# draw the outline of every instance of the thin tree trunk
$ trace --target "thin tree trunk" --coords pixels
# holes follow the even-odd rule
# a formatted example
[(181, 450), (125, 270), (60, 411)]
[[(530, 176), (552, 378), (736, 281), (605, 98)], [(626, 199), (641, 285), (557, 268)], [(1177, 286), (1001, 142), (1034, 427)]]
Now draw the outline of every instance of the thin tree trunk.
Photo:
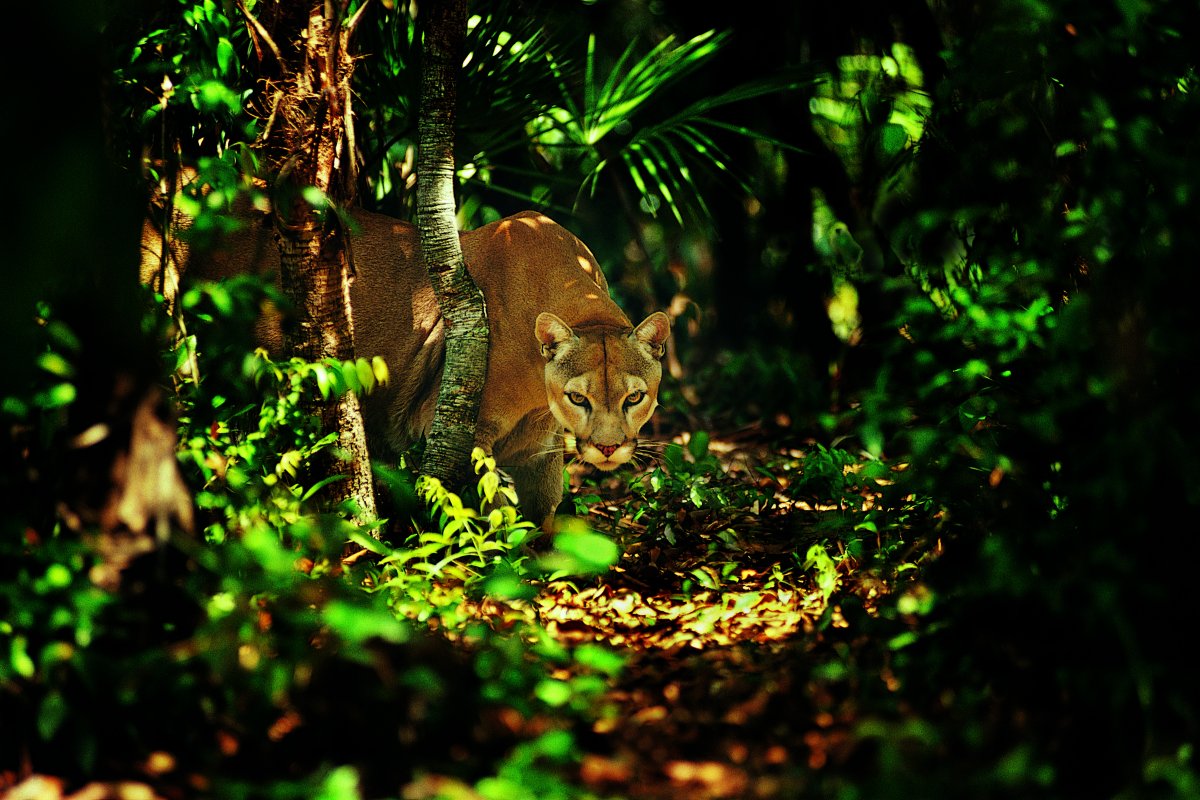
[[(333, 203), (348, 200), (344, 188), (355, 185), (352, 173), (354, 162), (349, 85), (353, 62), (346, 46), (356, 18), (345, 25), (324, 2), (310, 2), (303, 26), (305, 35), (283, 69), (285, 91), (276, 118), (282, 121), (268, 134), (267, 151), (279, 154), (275, 162), (279, 170), (275, 200), (281, 258), (281, 285), (296, 309), (296, 322), (285, 330), (285, 350), (310, 362), (330, 358), (343, 362), (355, 358), (354, 327), (349, 291), (352, 274), (342, 233), (331, 209), (316, 209), (303, 197), (303, 187), (315, 187)], [(377, 515), (363, 419), (358, 395), (348, 393), (330, 403), (318, 402), (313, 410), (320, 417), (323, 430), (339, 432), (338, 446), (328, 461), (318, 466), (317, 478), (337, 474), (347, 474), (347, 480), (332, 484), (334, 502), (354, 501), (356, 522), (373, 522)], [(283, 26), (290, 42), (295, 40), (299, 27)]]
[(470, 456), (487, 365), (488, 329), (483, 296), (465, 269), (455, 217), (453, 140), (455, 121), (457, 77), (460, 69), (467, 17), (465, 0), (431, 0), (420, 7), (426, 17), (423, 27), (423, 65), (417, 170), (417, 222), (423, 256), (446, 326), (445, 365), (431, 429), (421, 464), (421, 474), (438, 479), (454, 491), (465, 485), (470, 475)]

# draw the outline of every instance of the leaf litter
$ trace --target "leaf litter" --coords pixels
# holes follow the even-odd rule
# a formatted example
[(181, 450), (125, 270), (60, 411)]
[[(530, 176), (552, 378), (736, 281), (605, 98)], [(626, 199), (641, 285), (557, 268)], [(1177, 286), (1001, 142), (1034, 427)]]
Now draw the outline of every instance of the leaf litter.
[[(653, 536), (629, 514), (629, 497), (615, 496), (612, 486), (607, 497), (593, 497), (587, 513), (596, 530), (609, 530), (622, 545), (621, 559), (608, 572), (585, 583), (565, 579), (546, 582), (532, 601), (483, 601), (473, 611), (501, 626), (517, 617), (536, 620), (551, 638), (568, 648), (601, 646), (617, 652), (625, 663), (594, 704), (591, 718), (577, 730), (574, 769), (564, 778), (602, 798), (633, 800), (719, 800), (723, 798), (791, 798), (811, 784), (813, 772), (851, 757), (858, 745), (853, 734), (860, 710), (846, 689), (848, 666), (865, 637), (855, 633), (841, 606), (847, 600), (870, 616), (882, 599), (917, 579), (917, 569), (885, 577), (864, 559), (843, 554), (831, 574), (805, 569), (803, 555), (813, 542), (825, 541), (830, 527), (820, 516), (844, 508), (839, 502), (777, 504), (771, 512), (756, 518), (735, 507), (679, 514), (669, 542), (661, 529)], [(721, 460), (749, 474), (744, 448), (730, 448)], [(887, 669), (873, 677), (887, 688)], [(568, 682), (570, 668), (555, 675)]]

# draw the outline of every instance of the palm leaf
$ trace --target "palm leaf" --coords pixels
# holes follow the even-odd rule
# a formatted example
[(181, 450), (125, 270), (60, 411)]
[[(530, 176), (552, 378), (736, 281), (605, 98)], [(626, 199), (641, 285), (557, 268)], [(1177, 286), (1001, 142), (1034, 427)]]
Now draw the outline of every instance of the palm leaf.
[[(683, 151), (676, 147), (670, 137), (663, 137), (661, 143), (668, 155), (677, 175), (685, 186), (680, 186), (680, 196), (689, 198), (698, 206), (701, 219), (711, 219), (711, 213), (701, 191), (692, 178), (691, 170)], [(677, 211), (676, 216), (677, 220), (681, 217)], [(744, 189), (749, 190), (742, 184)]]
[[(589, 38), (584, 61), (580, 96), (570, 90), (567, 69), (556, 62), (550, 66), (562, 97), (560, 108), (566, 111), (546, 124), (560, 139), (559, 146), (580, 147), (593, 154), (594, 164), (585, 170), (576, 198), (597, 193), (600, 173), (618, 164), (651, 212), (657, 211), (659, 202), (666, 206), (681, 225), (686, 214), (704, 220), (712, 218), (696, 181), (699, 173), (717, 173), (733, 178), (743, 191), (750, 191), (745, 181), (734, 173), (730, 160), (707, 131), (722, 131), (798, 151), (793, 145), (743, 125), (723, 122), (713, 116), (726, 106), (809, 85), (813, 78), (795, 73), (747, 83), (699, 100), (661, 120), (638, 128), (614, 149), (610, 135), (620, 126), (653, 114), (657, 104), (669, 90), (711, 63), (727, 39), (727, 34), (710, 31), (681, 43), (673, 37), (665, 38), (640, 57), (636, 57), (637, 41), (624, 48), (607, 74), (601, 79), (594, 37)], [(548, 148), (555, 146), (548, 135), (540, 146)]]
[(553, 76), (546, 73), (544, 67), (550, 54), (550, 46), (546, 35), (534, 21), (506, 3), (482, 16), (473, 17), (466, 33), (463, 73), (459, 82), (460, 100), (458, 114), (460, 132), (471, 141), (472, 150), (487, 151), (524, 138), (523, 131), (526, 122), (540, 112), (544, 103), (539, 98), (551, 96), (555, 88)]

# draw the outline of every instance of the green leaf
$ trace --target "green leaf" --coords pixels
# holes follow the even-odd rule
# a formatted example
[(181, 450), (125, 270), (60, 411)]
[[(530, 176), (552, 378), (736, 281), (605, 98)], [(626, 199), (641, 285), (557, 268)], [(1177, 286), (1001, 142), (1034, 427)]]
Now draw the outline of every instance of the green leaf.
[(534, 693), (536, 697), (544, 703), (552, 707), (559, 707), (564, 705), (571, 699), (572, 693), (571, 687), (565, 682), (551, 679), (544, 679), (535, 686)]
[(698, 431), (693, 434), (688, 443), (688, 449), (691, 454), (696, 460), (700, 460), (708, 452), (709, 436), (705, 431)]
[(242, 535), (242, 542), (246, 550), (253, 555), (266, 572), (275, 574), (277, 580), (282, 575), (293, 579), (301, 574), (295, 569), (295, 554), (283, 546), (276, 532), (264, 526), (259, 525), (248, 528)]
[(300, 498), (301, 502), (305, 502), (312, 498), (316, 493), (326, 486), (339, 481), (346, 480), (348, 476), (340, 474), (336, 474), (328, 476), (317, 483), (304, 492)]
[[(525, 782), (498, 777), (486, 777), (479, 781), (475, 788), (482, 800), (527, 800), (530, 796)], [(471, 796), (464, 790), (463, 796)]]
[(897, 124), (890, 122), (882, 126), (880, 137), (880, 147), (885, 158), (890, 159), (900, 154), (909, 144), (909, 135), (903, 127)]
[(229, 75), (236, 64), (236, 55), (232, 44), (226, 37), (221, 37), (218, 41), (216, 53), (219, 71), (223, 75)]
[(389, 371), (385, 360), (380, 356), (374, 356), (370, 362), (374, 377), (376, 382), (381, 385), (387, 385), (389, 378)]
[(61, 589), (70, 585), (72, 581), (73, 576), (69, 568), (61, 564), (54, 563), (48, 567), (42, 582), (48, 589)]
[(548, 569), (574, 575), (603, 574), (620, 559), (620, 549), (609, 537), (590, 531), (582, 521), (567, 520), (567, 529), (557, 534), (554, 540), (554, 551), (541, 559), (541, 563)]
[(683, 466), (683, 449), (678, 443), (671, 443), (663, 450), (662, 461), (666, 467), (668, 472), (674, 474), (682, 470)]
[(606, 647), (596, 644), (586, 643), (579, 646), (574, 654), (575, 661), (579, 664), (601, 672), (607, 675), (615, 677), (624, 669), (625, 659), (618, 653)]
[(35, 397), (35, 404), (47, 409), (61, 408), (71, 404), (76, 399), (76, 390), (73, 384), (67, 383), (60, 383), (43, 392), (39, 392)]
[(0, 402), (0, 412), (22, 419), (23, 419), (29, 414), (29, 407), (27, 403), (18, 397), (6, 396)]
[(556, 761), (564, 761), (573, 758), (577, 751), (575, 738), (571, 732), (566, 730), (550, 730), (540, 736), (530, 744), (530, 748), (543, 756)]
[(359, 603), (353, 603), (340, 600), (333, 600), (322, 610), (322, 617), (332, 630), (348, 642), (360, 644), (372, 638), (379, 638), (392, 643), (405, 643), (410, 637), (409, 627), (388, 610)]
[(67, 715), (67, 706), (60, 692), (55, 690), (48, 693), (40, 704), (37, 721), (38, 733), (44, 741), (50, 741)]
[(333, 388), (328, 371), (323, 364), (314, 364), (311, 369), (316, 378), (319, 390), (324, 399), (329, 399)]
[(27, 650), (27, 639), (23, 636), (16, 636), (11, 640), (10, 651), (10, 662), (15, 672), (23, 678), (33, 678), (36, 672), (36, 667)]
[(232, 115), (238, 115), (241, 111), (241, 96), (221, 82), (216, 80), (209, 80), (202, 83), (192, 95), (193, 103), (199, 110), (218, 113), (222, 112)]
[(719, 590), (720, 584), (713, 575), (709, 573), (709, 568), (701, 567), (690, 570), (690, 573), (698, 582), (702, 587), (712, 590)]
[(328, 208), (330, 204), (327, 196), (321, 190), (314, 186), (306, 186), (302, 191), (302, 195), (305, 201), (315, 209), (320, 210)]
[(313, 800), (361, 800), (362, 796), (358, 771), (352, 766), (344, 765), (332, 769), (324, 778)]
[(78, 353), (81, 348), (81, 342), (69, 326), (58, 320), (52, 320), (47, 323), (45, 329), (50, 340), (63, 349), (73, 353)]
[(280, 455), (280, 458), (275, 470), (276, 474), (281, 476), (285, 473), (294, 477), (297, 475), (298, 468), (302, 461), (302, 454), (297, 450), (289, 450)]
[(355, 369), (358, 380), (365, 392), (370, 393), (373, 389), (375, 385), (375, 375), (371, 363), (364, 359), (359, 358), (354, 362)]
[(38, 356), (37, 361), (38, 365), (44, 370), (61, 378), (70, 378), (74, 372), (72, 365), (63, 357), (57, 353), (51, 352), (44, 352)]
[(480, 478), (478, 484), (478, 490), (480, 495), (485, 501), (489, 503), (493, 501), (500, 486), (500, 478), (497, 472), (487, 471)]
[(487, 578), (483, 583), (483, 591), (489, 597), (505, 599), (529, 599), (536, 595), (536, 589), (528, 583), (522, 581), (518, 575), (510, 569), (506, 571), (498, 571)]

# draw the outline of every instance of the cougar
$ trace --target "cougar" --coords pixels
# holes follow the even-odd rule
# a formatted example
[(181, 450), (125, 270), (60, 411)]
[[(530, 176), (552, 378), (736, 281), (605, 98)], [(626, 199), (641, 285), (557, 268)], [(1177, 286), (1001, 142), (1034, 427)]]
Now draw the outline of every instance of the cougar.
[[(526, 211), (459, 234), (467, 269), (485, 296), (490, 350), (474, 442), (512, 477), (523, 516), (549, 531), (562, 496), (564, 453), (606, 472), (630, 461), (639, 446), (638, 434), (655, 411), (670, 323), (665, 313), (655, 311), (635, 326), (610, 296), (607, 281), (590, 249), (570, 232), (542, 213)], [(370, 449), (374, 457), (394, 457), (429, 432), (443, 367), (445, 326), (420, 253), (418, 232), (413, 225), (382, 215), (356, 209), (351, 243), (355, 273), (350, 292), (358, 357), (383, 357), (391, 380), (362, 399)], [(168, 278), (216, 279), (246, 272), (279, 274), (279, 256), (265, 215), (259, 215), (249, 227), (221, 238), (220, 245), (202, 252), (178, 238), (167, 262)], [(142, 279), (148, 283), (162, 268), (162, 236), (148, 223), (143, 239)], [(278, 356), (281, 338), (277, 320), (260, 323), (261, 344)]]

